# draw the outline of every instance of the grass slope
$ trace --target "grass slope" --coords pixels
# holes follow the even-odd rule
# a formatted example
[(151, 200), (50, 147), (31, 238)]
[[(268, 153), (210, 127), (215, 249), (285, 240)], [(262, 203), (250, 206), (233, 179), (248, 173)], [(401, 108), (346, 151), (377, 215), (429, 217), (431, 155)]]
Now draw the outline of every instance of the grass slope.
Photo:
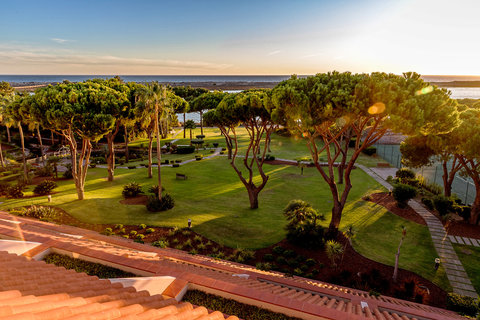
[(480, 267), (479, 263), (480, 257), (480, 248), (476, 247), (456, 244), (453, 244), (453, 246), (474, 287), (477, 292), (480, 292)]

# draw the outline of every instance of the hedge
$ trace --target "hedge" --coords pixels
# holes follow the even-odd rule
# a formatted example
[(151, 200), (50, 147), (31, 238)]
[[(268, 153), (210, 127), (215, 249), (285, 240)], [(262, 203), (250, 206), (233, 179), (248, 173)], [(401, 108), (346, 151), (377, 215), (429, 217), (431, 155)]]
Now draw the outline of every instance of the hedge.
[(301, 320), (298, 318), (292, 317), (254, 306), (241, 303), (234, 300), (228, 299), (211, 294), (209, 294), (196, 290), (188, 290), (182, 301), (189, 302), (195, 305), (204, 307), (211, 310), (216, 310), (229, 315), (234, 315), (242, 319), (255, 320)]
[(44, 258), (45, 263), (53, 264), (57, 266), (61, 266), (67, 269), (73, 269), (77, 272), (83, 272), (87, 274), (92, 276), (96, 276), (101, 279), (116, 278), (120, 278), (137, 277), (135, 274), (104, 265), (83, 260), (69, 257), (69, 256), (52, 253), (48, 255)]

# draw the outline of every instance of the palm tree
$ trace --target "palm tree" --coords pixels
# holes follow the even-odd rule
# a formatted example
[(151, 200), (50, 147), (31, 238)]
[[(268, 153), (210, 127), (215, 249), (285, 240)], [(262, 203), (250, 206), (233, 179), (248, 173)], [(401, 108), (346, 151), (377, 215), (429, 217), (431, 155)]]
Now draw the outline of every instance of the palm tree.
[[(152, 82), (139, 90), (138, 95), (138, 106), (144, 109), (140, 112), (143, 116), (144, 122), (148, 126), (153, 122), (154, 127), (153, 127), (155, 135), (157, 139), (157, 154), (158, 176), (158, 181), (159, 191), (162, 187), (161, 182), (161, 140), (160, 119), (164, 119), (171, 111), (168, 105), (167, 92), (166, 88), (157, 82)], [(158, 192), (158, 199), (161, 200), (162, 196), (161, 192)]]

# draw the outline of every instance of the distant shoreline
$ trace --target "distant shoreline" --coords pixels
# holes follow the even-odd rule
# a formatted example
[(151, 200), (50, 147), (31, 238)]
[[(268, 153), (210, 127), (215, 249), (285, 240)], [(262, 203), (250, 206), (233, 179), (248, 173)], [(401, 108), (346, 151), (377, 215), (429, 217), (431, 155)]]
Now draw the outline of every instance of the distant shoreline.
[[(190, 86), (193, 88), (204, 88), (210, 90), (236, 90), (259, 89), (270, 89), (276, 86), (281, 81), (272, 81), (268, 82), (262, 81), (257, 82), (247, 81), (192, 81), (188, 82), (159, 82), (165, 85), (170, 85), (175, 87), (180, 86)], [(429, 82), (433, 85), (444, 88), (450, 87), (451, 88), (455, 87), (472, 88), (480, 87), (480, 81), (450, 81), (446, 82)], [(49, 83), (43, 82), (10, 82), (11, 86), (20, 91), (33, 91), (38, 88), (44, 87), (50, 84), (54, 85), (59, 82), (53, 82)], [(144, 81), (139, 83), (145, 83)]]

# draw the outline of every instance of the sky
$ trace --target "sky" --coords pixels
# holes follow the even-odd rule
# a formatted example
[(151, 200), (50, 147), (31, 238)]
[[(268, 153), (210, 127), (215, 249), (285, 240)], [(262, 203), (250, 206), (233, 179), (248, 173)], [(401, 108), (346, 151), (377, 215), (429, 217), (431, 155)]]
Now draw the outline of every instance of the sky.
[(272, 0), (258, 1), (206, 0), (156, 0), (118, 0), (74, 1), (34, 0), (10, 1), (2, 0), (0, 20), (0, 74), (177, 75), (280, 75), (299, 74), (304, 75), (330, 71), (372, 72), (377, 71), (398, 73), (412, 71), (427, 75), (480, 75), (480, 18), (480, 0), (312, 0)]

